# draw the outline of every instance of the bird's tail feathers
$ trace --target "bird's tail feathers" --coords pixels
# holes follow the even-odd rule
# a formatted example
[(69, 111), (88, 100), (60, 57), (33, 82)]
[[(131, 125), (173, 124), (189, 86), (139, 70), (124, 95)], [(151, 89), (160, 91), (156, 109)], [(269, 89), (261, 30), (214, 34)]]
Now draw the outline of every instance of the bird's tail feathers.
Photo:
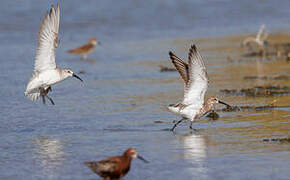
[(25, 92), (25, 96), (29, 98), (30, 100), (34, 101), (38, 100), (40, 96), (40, 92), (35, 92), (29, 93)]

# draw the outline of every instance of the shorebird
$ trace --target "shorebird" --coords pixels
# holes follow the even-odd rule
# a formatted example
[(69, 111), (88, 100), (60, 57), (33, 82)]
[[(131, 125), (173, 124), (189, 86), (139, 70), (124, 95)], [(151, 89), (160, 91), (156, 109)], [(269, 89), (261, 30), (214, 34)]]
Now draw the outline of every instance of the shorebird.
[(264, 47), (268, 45), (267, 38), (268, 38), (268, 34), (265, 30), (265, 26), (263, 23), (260, 28), (256, 36), (257, 37), (249, 37), (245, 39), (244, 40), (242, 44), (244, 46), (249, 46), (250, 42), (254, 42), (255, 43), (259, 46), (260, 50), (261, 51), (262, 51)]
[(192, 130), (192, 124), (194, 120), (200, 118), (204, 115), (208, 113), (209, 111), (213, 110), (213, 104), (220, 103), (229, 106), (229, 105), (221, 101), (215, 97), (211, 97), (204, 102), (204, 97), (207, 90), (209, 81), (206, 69), (202, 58), (197, 49), (193, 44), (189, 50), (188, 59), (188, 64), (186, 63), (170, 51), (169, 55), (172, 62), (184, 81), (184, 96), (183, 101), (178, 103), (167, 106), (167, 107), (171, 112), (182, 115), (182, 119), (175, 123), (171, 130), (172, 132), (176, 127), (176, 126), (184, 120), (190, 120), (191, 124), (189, 125)]
[(74, 74), (72, 70), (68, 69), (62, 69), (57, 67), (55, 60), (56, 52), (56, 48), (59, 43), (58, 37), (59, 23), (60, 10), (59, 9), (59, 3), (57, 6), (56, 11), (52, 5), (50, 11), (46, 13), (41, 22), (38, 34), (38, 42), (35, 60), (34, 68), (34, 72), (27, 85), (26, 91), (25, 92), (25, 96), (34, 101), (39, 99), (41, 95), (44, 105), (47, 97), (54, 106), (54, 101), (47, 95), (50, 90), (51, 92), (51, 86), (64, 80), (70, 77), (74, 77), (82, 81), (84, 81), (81, 78)]
[(93, 52), (95, 49), (97, 44), (98, 46), (100, 43), (96, 38), (92, 37), (91, 37), (88, 43), (71, 50), (68, 51), (68, 53), (75, 54), (82, 56), (82, 60), (86, 60), (88, 55), (89, 54)]
[(150, 163), (142, 157), (137, 153), (135, 148), (129, 148), (124, 152), (122, 156), (116, 156), (107, 158), (107, 159), (96, 162), (85, 162), (86, 167), (87, 166), (95, 173), (107, 180), (114, 179), (118, 179), (126, 175), (130, 169), (131, 161), (133, 158), (137, 158), (147, 163)]

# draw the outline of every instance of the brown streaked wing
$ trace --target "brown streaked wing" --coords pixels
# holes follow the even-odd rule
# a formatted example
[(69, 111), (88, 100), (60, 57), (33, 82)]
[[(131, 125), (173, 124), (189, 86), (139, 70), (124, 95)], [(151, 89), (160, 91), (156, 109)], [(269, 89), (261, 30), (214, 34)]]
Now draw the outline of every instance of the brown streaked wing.
[(117, 159), (105, 159), (107, 160), (103, 160), (96, 162), (85, 162), (85, 165), (89, 167), (92, 171), (102, 176), (109, 175), (107, 174), (115, 173), (113, 172), (117, 169), (118, 163), (116, 160)]
[[(190, 76), (194, 75), (193, 74), (193, 70), (192, 65), (197, 64), (201, 69), (201, 73), (200, 75), (203, 79), (208, 81), (208, 76), (205, 65), (203, 59), (198, 51), (196, 46), (194, 45), (193, 44), (189, 50), (188, 58), (189, 66), (189, 79), (194, 78)], [(192, 61), (194, 62), (191, 62)]]
[(204, 98), (204, 96), (208, 86), (208, 78), (205, 66), (202, 58), (197, 49), (195, 45), (192, 45), (190, 49), (189, 50), (189, 66), (188, 64), (189, 70), (188, 68), (189, 74), (189, 81), (186, 87), (185, 87), (183, 104), (191, 104), (197, 101), (202, 102)]
[(185, 85), (187, 85), (189, 80), (188, 71), (188, 64), (183, 61), (173, 53), (170, 50), (169, 55), (171, 60), (175, 67), (178, 71), (182, 78), (183, 78)]

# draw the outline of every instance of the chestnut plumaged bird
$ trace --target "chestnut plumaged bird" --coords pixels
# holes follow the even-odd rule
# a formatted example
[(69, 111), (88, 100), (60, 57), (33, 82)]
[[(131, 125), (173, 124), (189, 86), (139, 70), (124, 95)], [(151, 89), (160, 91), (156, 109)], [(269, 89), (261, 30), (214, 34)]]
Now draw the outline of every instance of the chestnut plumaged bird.
[(118, 179), (126, 175), (130, 169), (131, 161), (133, 158), (137, 158), (147, 163), (149, 162), (146, 160), (137, 153), (135, 148), (129, 148), (124, 152), (122, 156), (116, 156), (107, 158), (107, 159), (96, 162), (85, 162), (86, 167), (87, 166), (94, 172), (100, 176), (107, 180), (116, 179)]
[(74, 49), (68, 51), (68, 53), (79, 55), (81, 56), (83, 60), (86, 60), (88, 55), (89, 54), (93, 52), (95, 49), (97, 44), (98, 46), (100, 43), (96, 38), (92, 37), (91, 37), (88, 43), (84, 45), (78, 47)]

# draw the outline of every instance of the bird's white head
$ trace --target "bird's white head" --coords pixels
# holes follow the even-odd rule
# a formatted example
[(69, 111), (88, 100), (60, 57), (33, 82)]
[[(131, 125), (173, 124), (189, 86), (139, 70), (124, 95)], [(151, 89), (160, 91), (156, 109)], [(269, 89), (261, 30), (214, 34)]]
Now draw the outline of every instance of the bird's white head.
[(64, 73), (62, 73), (64, 77), (64, 78), (73, 77), (77, 78), (78, 79), (83, 82), (83, 81), (79, 76), (75, 75), (73, 71), (69, 69), (63, 69), (62, 72)]

